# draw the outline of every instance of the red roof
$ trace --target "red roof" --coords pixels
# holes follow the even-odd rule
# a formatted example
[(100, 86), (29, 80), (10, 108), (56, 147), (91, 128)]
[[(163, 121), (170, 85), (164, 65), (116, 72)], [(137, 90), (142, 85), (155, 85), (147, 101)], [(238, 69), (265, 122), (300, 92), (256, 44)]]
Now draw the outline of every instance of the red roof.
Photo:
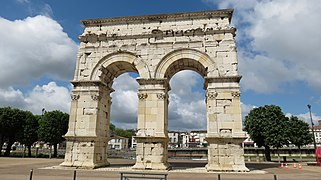
[(318, 126), (314, 126), (313, 129), (321, 129), (321, 125), (316, 125)]

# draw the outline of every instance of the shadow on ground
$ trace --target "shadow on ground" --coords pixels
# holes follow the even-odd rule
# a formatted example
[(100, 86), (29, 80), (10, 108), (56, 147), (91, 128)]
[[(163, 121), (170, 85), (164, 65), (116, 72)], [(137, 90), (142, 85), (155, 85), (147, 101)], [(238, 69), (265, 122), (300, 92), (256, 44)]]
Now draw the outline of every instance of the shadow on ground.
[[(206, 166), (207, 162), (206, 160), (199, 160), (195, 161), (187, 160), (172, 160), (168, 160), (172, 170), (181, 170), (193, 168), (203, 168)], [(251, 170), (264, 170), (274, 168), (278, 168), (280, 164), (271, 162), (264, 163), (260, 162), (261, 163), (251, 162), (250, 163), (246, 163), (246, 167), (247, 167)], [(134, 165), (135, 163), (135, 161), (129, 161), (125, 162), (124, 161), (116, 163), (111, 163), (109, 167), (113, 168), (124, 167), (130, 167)]]

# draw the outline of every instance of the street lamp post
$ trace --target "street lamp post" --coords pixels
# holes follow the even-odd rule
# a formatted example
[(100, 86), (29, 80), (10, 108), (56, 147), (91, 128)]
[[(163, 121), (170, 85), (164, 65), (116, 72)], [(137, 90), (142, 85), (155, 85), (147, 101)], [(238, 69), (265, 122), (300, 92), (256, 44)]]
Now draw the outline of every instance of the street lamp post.
[(307, 106), (309, 110), (310, 114), (310, 117), (312, 129), (313, 140), (314, 146), (315, 152), (316, 150), (316, 144), (314, 130), (314, 124), (312, 119), (311, 106), (309, 103)]

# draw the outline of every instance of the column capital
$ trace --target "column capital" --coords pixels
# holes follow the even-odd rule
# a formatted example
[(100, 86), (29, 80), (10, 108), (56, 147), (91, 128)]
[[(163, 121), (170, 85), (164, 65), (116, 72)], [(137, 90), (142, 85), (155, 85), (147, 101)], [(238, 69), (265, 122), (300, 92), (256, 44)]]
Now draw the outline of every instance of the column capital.
[(146, 93), (139, 93), (141, 92), (137, 93), (139, 101), (140, 100), (145, 100), (148, 96), (148, 94)]
[(71, 100), (73, 101), (77, 101), (80, 97), (81, 96), (77, 93), (74, 93), (74, 91), (71, 95)]
[(239, 100), (241, 93), (238, 91), (235, 91), (231, 92), (232, 97), (234, 98), (238, 98)]
[(215, 91), (207, 91), (206, 93), (206, 97), (209, 99), (215, 99), (217, 97), (218, 93)]

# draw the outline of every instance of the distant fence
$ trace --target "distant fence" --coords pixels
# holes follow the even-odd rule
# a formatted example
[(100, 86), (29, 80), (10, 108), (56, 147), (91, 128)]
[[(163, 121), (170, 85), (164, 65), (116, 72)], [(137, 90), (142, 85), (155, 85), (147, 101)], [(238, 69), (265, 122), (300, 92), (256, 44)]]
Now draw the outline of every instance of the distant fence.
[[(171, 158), (186, 159), (190, 159), (197, 158), (206, 159), (208, 151), (207, 148), (175, 148), (171, 149), (168, 149), (168, 157)], [(263, 161), (264, 153), (264, 148), (260, 148), (246, 147), (244, 150), (245, 161)], [(120, 150), (108, 149), (108, 158), (115, 158), (136, 159), (136, 151), (130, 149), (124, 150)], [(282, 148), (278, 150), (281, 157), (285, 157), (289, 159), (298, 159), (300, 153), (299, 149), (295, 148)], [(49, 157), (49, 153), (50, 153), (49, 149), (44, 148), (40, 149), (32, 148), (32, 157)], [(302, 158), (315, 158), (314, 148), (301, 148)], [(11, 152), (11, 156), (23, 156), (23, 149), (18, 149)], [(271, 147), (271, 157), (278, 155), (277, 149)], [(65, 151), (64, 149), (58, 149), (58, 157), (64, 157)], [(27, 150), (24, 155), (27, 156)]]
[[(184, 148), (186, 149), (180, 148), (177, 148), (173, 149), (169, 149), (168, 151), (168, 155), (169, 157), (180, 158), (207, 158), (208, 151), (207, 148)], [(296, 158), (300, 157), (300, 153), (299, 149), (295, 148), (282, 148), (277, 151), (277, 149), (273, 148), (270, 150), (271, 156), (278, 156), (278, 152), (281, 157)], [(244, 148), (244, 156), (248, 159), (255, 158), (262, 159), (264, 155), (264, 148)], [(302, 157), (306, 157), (311, 158), (315, 157), (314, 149), (312, 148), (302, 148), (301, 151)]]

